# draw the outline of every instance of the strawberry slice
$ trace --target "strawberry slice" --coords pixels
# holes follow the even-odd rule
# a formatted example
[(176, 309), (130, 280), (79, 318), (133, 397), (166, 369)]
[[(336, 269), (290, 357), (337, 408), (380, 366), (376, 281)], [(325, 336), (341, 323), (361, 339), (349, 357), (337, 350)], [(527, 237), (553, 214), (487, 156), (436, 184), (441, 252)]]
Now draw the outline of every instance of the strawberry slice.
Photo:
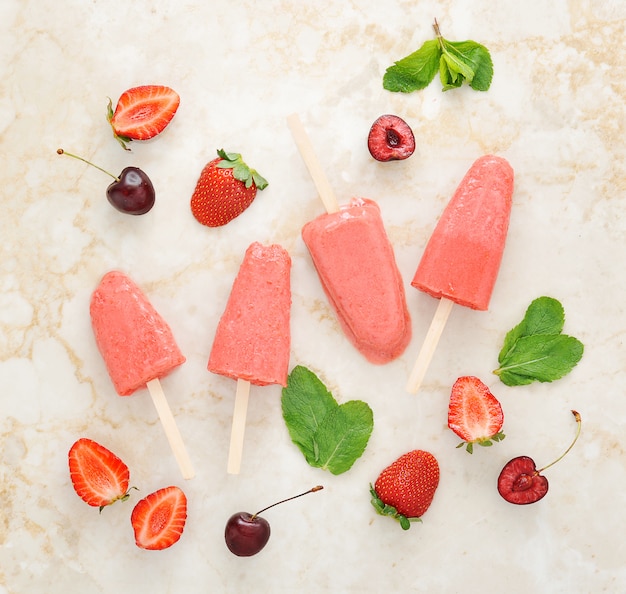
[(120, 96), (114, 112), (112, 108), (112, 102), (109, 98), (107, 117), (113, 130), (115, 137), (126, 150), (130, 150), (125, 143), (135, 140), (147, 140), (154, 137), (162, 132), (174, 117), (180, 103), (180, 97), (174, 90), (166, 86), (154, 85), (145, 85), (129, 89)]
[(473, 444), (477, 443), (482, 446), (492, 446), (494, 441), (499, 442), (506, 436), (501, 432), (504, 419), (502, 408), (499, 402), (484, 383), (476, 377), (470, 376), (464, 376), (457, 379), (452, 388), (449, 405), (448, 416), (448, 425), (463, 441), (458, 447), (466, 445), (466, 449), (469, 453), (473, 453)]
[(129, 470), (125, 463), (108, 449), (96, 442), (87, 438), (81, 438), (74, 443), (70, 449), (68, 455), (70, 475), (75, 492), (90, 506), (99, 507), (100, 511), (105, 507), (119, 500), (125, 501), (129, 496)]
[(138, 547), (150, 550), (160, 550), (170, 547), (179, 540), (183, 532), (187, 516), (187, 498), (181, 489), (175, 486), (169, 486), (150, 494), (138, 502), (131, 514), (131, 522), (134, 531), (136, 543)]

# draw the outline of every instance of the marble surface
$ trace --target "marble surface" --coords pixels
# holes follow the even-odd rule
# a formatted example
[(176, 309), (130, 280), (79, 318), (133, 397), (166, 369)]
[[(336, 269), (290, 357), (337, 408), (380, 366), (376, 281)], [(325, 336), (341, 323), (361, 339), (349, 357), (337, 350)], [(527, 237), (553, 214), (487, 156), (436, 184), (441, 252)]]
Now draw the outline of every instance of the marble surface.
[[(83, 592), (447, 592), (625, 592), (626, 456), (624, 451), (626, 331), (623, 266), (626, 259), (624, 112), (626, 70), (621, 49), (625, 35), (626, 5), (619, 0), (493, 1), (239, 1), (4, 0), (0, 6), (0, 153), (2, 168), (0, 291), (0, 434), (1, 440), (0, 593)], [(235, 382), (206, 372), (213, 334), (244, 250), (252, 240), (281, 243), (293, 256), (292, 365), (307, 365), (323, 379), (339, 401), (363, 398), (374, 410), (375, 428), (366, 451), (350, 471), (337, 477), (309, 467), (291, 442), (280, 413), (280, 387), (252, 388), (241, 475), (227, 475), (226, 464)], [(359, 195), (377, 199), (405, 282), (414, 338), (401, 358), (385, 366), (372, 366), (347, 343), (331, 313), (299, 233), (303, 224), (323, 210), (285, 122), (289, 113), (299, 112), (340, 201)], [(488, 313), (454, 308), (420, 394), (406, 394), (405, 382), (437, 303), (408, 285), (438, 215), (473, 159), (489, 151), (507, 157), (517, 174), (508, 244)], [(131, 275), (170, 324), (188, 362), (161, 382), (198, 473), (191, 481), (182, 480), (146, 389), (127, 399), (116, 396), (94, 342), (88, 315), (89, 296), (102, 275), (115, 267)], [(529, 302), (542, 294), (558, 298), (566, 308), (566, 331), (582, 339), (587, 349), (578, 368), (557, 383), (507, 388), (492, 373), (505, 332), (520, 319)], [(465, 88), (443, 94), (437, 84), (411, 95), (392, 94), (381, 88), (384, 69), (431, 38), (434, 16), (449, 39), (475, 39), (490, 48), (496, 69), (492, 86), (485, 94)], [(240, 152), (271, 182), (246, 213), (222, 229), (209, 229), (196, 223), (187, 206), (199, 172), (218, 147)], [(423, 523), (405, 532), (370, 507), (368, 487), (383, 467), (410, 448), (429, 449), (441, 463), (441, 483)], [(181, 94), (181, 107), (166, 133), (125, 153), (115, 141), (104, 118), (106, 102), (133, 85), (168, 84)], [(67, 450), (81, 435), (101, 442), (126, 460), (139, 493), (99, 514), (74, 495), (67, 467)], [(481, 376), (504, 405), (506, 440), (468, 456), (446, 425), (448, 389), (464, 373)], [(180, 542), (164, 552), (148, 552), (135, 547), (129, 520), (134, 500), (169, 483), (181, 486), (189, 498), (188, 523)], [(526, 453), (542, 465), (563, 451), (573, 435), (572, 407), (584, 417), (581, 438), (567, 458), (547, 472), (551, 492), (536, 506), (517, 507), (502, 501), (495, 489), (497, 473), (508, 458)], [(156, 207), (143, 217), (124, 216), (111, 208), (103, 195), (109, 180), (97, 170), (55, 154), (60, 145), (116, 172), (128, 165), (142, 166), (157, 187)], [(273, 535), (262, 553), (246, 560), (231, 555), (223, 542), (224, 521), (236, 510), (252, 511), (320, 483), (326, 489), (267, 512)], [(382, 113), (397, 113), (411, 124), (417, 139), (417, 152), (405, 162), (379, 163), (370, 158), (365, 141), (371, 122)]]

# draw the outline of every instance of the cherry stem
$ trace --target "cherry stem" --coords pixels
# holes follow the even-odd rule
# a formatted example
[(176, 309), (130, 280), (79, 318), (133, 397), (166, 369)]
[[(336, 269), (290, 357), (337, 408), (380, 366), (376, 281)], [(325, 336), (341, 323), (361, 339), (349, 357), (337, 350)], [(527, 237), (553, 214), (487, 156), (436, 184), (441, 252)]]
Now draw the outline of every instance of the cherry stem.
[(61, 147), (56, 151), (60, 155), (66, 154), (65, 155), (72, 157), (81, 161), (96, 168), (115, 179), (115, 180), (119, 182), (120, 178), (114, 175), (108, 171), (93, 163), (81, 157), (65, 151)]
[(299, 494), (280, 501), (273, 504), (253, 514), (250, 520), (252, 520), (262, 513), (273, 507), (288, 501), (298, 498), (307, 494), (315, 492), (323, 489), (324, 486), (318, 485), (305, 492)]
[(552, 466), (558, 462), (572, 449), (578, 438), (580, 434), (581, 430), (581, 426), (582, 422), (580, 414), (577, 411), (573, 410), (571, 411), (574, 416), (577, 423), (577, 431), (575, 436), (572, 442), (562, 455), (552, 462), (545, 466), (535, 472), (536, 475), (542, 472), (546, 469)]

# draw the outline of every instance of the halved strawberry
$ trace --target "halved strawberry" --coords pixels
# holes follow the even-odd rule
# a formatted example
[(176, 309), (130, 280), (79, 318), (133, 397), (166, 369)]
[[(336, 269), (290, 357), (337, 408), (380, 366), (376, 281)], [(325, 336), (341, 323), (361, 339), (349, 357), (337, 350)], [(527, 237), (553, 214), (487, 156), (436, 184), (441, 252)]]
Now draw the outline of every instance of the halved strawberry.
[(187, 515), (187, 500), (183, 491), (175, 486), (169, 486), (150, 494), (138, 502), (131, 514), (131, 523), (134, 531), (136, 543), (138, 547), (150, 550), (160, 550), (170, 547), (180, 539), (185, 526)]
[(112, 108), (112, 102), (109, 98), (107, 116), (115, 136), (125, 150), (130, 150), (125, 143), (135, 140), (147, 140), (161, 133), (174, 117), (180, 103), (180, 97), (174, 90), (166, 86), (156, 85), (145, 85), (126, 90), (120, 97), (114, 112)]
[(477, 443), (482, 446), (491, 446), (494, 441), (499, 442), (506, 436), (501, 431), (504, 419), (502, 408), (499, 402), (482, 381), (475, 376), (464, 376), (457, 379), (452, 388), (448, 412), (448, 425), (463, 441), (458, 447), (466, 445), (466, 449), (469, 453), (473, 453), (473, 444)]
[(89, 505), (102, 509), (118, 500), (125, 501), (129, 496), (129, 469), (122, 460), (105, 447), (88, 438), (81, 438), (74, 443), (70, 449), (68, 455), (70, 475), (76, 493)]
[(405, 530), (410, 529), (410, 522), (421, 521), (421, 517), (427, 510), (431, 504), (439, 482), (440, 474), (439, 464), (434, 456), (429, 452), (422, 450), (413, 450), (401, 456), (381, 472), (374, 485), (370, 485), (371, 503), (379, 514), (392, 517), (400, 523), (401, 527)]
[(211, 227), (223, 226), (238, 216), (249, 207), (256, 196), (257, 190), (262, 190), (269, 184), (257, 171), (247, 166), (239, 153), (228, 153), (221, 149), (217, 151), (218, 157), (207, 164), (202, 171), (191, 199), (190, 205), (193, 215), (201, 224)]

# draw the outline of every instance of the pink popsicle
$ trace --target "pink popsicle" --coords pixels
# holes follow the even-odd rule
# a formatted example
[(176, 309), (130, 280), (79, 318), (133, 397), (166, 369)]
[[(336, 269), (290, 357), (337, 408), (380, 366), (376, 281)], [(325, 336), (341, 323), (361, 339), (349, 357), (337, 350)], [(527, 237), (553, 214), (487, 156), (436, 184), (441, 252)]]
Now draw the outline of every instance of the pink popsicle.
[(257, 385), (279, 384), (286, 387), (290, 350), (290, 313), (291, 301), (290, 278), (291, 259), (286, 250), (277, 244), (264, 246), (255, 241), (248, 247), (233, 286), (224, 312), (219, 322), (208, 362), (209, 371), (236, 379), (242, 379)]
[(514, 171), (505, 159), (492, 155), (486, 155), (476, 160), (464, 177), (442, 215), (426, 247), (411, 284), (437, 298), (445, 297), (461, 305), (479, 310), (487, 310), (498, 274), (506, 239), (512, 202)]
[(247, 249), (238, 273), (234, 281), (226, 307), (218, 325), (208, 363), (208, 370), (237, 380), (227, 471), (230, 475), (239, 473), (242, 456), (249, 391), (251, 383), (261, 386), (271, 384), (286, 386), (287, 382), (291, 338), (290, 325), (291, 293), (290, 283), (291, 259), (286, 250), (277, 244), (266, 246), (254, 241)]
[(361, 198), (353, 198), (348, 205), (341, 206), (338, 211), (321, 215), (303, 227), (302, 236), (311, 256), (324, 290), (337, 316), (344, 333), (357, 349), (372, 363), (384, 364), (398, 357), (406, 349), (411, 337), (411, 326), (402, 279), (397, 267), (393, 250), (385, 231), (378, 206), (374, 201)]
[(96, 342), (116, 390), (120, 396), (127, 396), (139, 389), (147, 387), (157, 411), (170, 446), (185, 479), (193, 478), (195, 472), (167, 401), (159, 380), (186, 361), (175, 341), (170, 327), (154, 308), (141, 290), (128, 276), (116, 270), (106, 273), (92, 295), (90, 306), (91, 320)]
[(141, 290), (128, 276), (116, 270), (106, 273), (91, 297), (90, 311), (93, 330), (97, 344), (115, 388), (120, 396), (127, 396), (146, 385), (150, 380), (163, 377), (186, 360), (176, 343), (170, 327), (154, 308)]
[(507, 237), (514, 185), (514, 172), (508, 161), (498, 156), (486, 155), (476, 160), (467, 172), (444, 211), (426, 247), (411, 284), (415, 287), (437, 298), (440, 302), (407, 384), (407, 390), (414, 393), (418, 391), (450, 312), (454, 303), (478, 310), (487, 310), (498, 274)]

